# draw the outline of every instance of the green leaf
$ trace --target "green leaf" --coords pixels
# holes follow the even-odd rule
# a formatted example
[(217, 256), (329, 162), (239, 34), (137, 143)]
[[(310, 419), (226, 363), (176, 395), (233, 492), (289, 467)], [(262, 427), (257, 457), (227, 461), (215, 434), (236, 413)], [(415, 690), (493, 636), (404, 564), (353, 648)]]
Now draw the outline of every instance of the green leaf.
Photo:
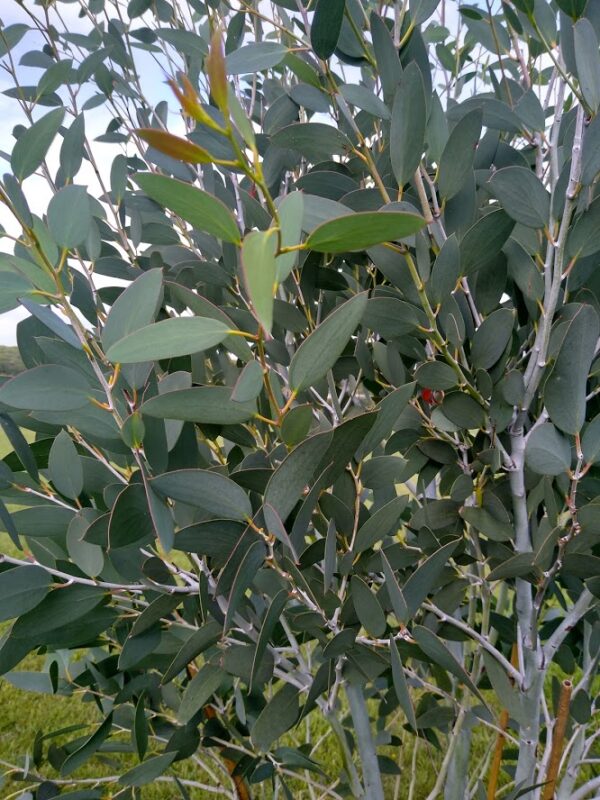
[(50, 589), (51, 579), (49, 574), (42, 567), (32, 566), (22, 566), (6, 570), (0, 573), (0, 621), (6, 620), (18, 617), (35, 608), (44, 598)]
[(393, 637), (390, 637), (390, 650), (393, 684), (394, 690), (400, 705), (405, 715), (410, 726), (416, 731), (417, 727), (415, 712), (408, 685), (405, 678), (403, 666), (396, 642)]
[(486, 509), (482, 507), (469, 507), (460, 508), (460, 515), (464, 520), (493, 541), (511, 541), (514, 537), (514, 527), (510, 521), (499, 519), (494, 516)]
[(146, 544), (154, 537), (154, 529), (148, 506), (144, 485), (137, 483), (132, 483), (123, 489), (117, 496), (111, 511), (108, 529), (108, 537), (109, 549), (113, 550), (130, 546)]
[(63, 537), (75, 513), (73, 509), (47, 504), (42, 504), (19, 510), (13, 512), (12, 519), (14, 525), (20, 534), (37, 538), (42, 537), (59, 538)]
[(51, 111), (39, 119), (30, 127), (24, 131), (17, 141), (12, 151), (11, 158), (11, 167), (16, 178), (22, 180), (34, 173), (44, 160), (51, 145), (62, 123), (65, 111), (62, 107)]
[(463, 429), (468, 430), (474, 430), (485, 425), (485, 411), (479, 403), (469, 395), (463, 392), (455, 391), (446, 395), (441, 405), (441, 409), (443, 413), (449, 420)]
[(570, 257), (585, 257), (593, 254), (600, 250), (600, 198), (596, 198), (583, 213), (577, 219), (569, 234), (567, 242), (567, 252)]
[(195, 631), (191, 635), (182, 646), (173, 659), (163, 676), (161, 683), (165, 685), (175, 678), (194, 659), (214, 644), (220, 639), (222, 632), (222, 626), (213, 620), (209, 620), (205, 625)]
[(30, 293), (33, 287), (30, 282), (20, 275), (8, 272), (0, 272), (0, 315), (19, 307), (19, 299)]
[(400, 496), (395, 498), (377, 510), (358, 530), (354, 548), (355, 552), (361, 552), (371, 547), (377, 542), (382, 540), (387, 536), (394, 532), (401, 515), (406, 507), (408, 502), (408, 496)]
[(420, 69), (415, 62), (410, 62), (406, 68), (396, 92), (392, 112), (390, 139), (390, 154), (393, 171), (399, 186), (402, 187), (412, 179), (420, 163), (423, 151), (427, 116), (424, 87)]
[(31, 411), (67, 411), (82, 408), (88, 405), (91, 389), (81, 372), (62, 365), (42, 365), (18, 374), (0, 387), (0, 401), (6, 405)]
[(599, 44), (595, 29), (589, 19), (580, 18), (573, 27), (575, 59), (581, 92), (592, 113), (596, 112), (600, 105), (600, 61)]
[(226, 632), (230, 629), (239, 605), (246, 591), (253, 582), (260, 567), (262, 567), (266, 553), (265, 547), (262, 541), (256, 541), (253, 542), (245, 553), (240, 563), (235, 575), (228, 600), (227, 610), (224, 625), (224, 631)]
[[(279, 205), (278, 210), (280, 220), (281, 242), (282, 247), (290, 247), (300, 244), (302, 232), (302, 226), (304, 215), (304, 194), (298, 190), (286, 195)], [(276, 258), (277, 282), (281, 283), (287, 278), (297, 263), (298, 252), (282, 253)]]
[(273, 321), (274, 294), (277, 286), (277, 266), (275, 256), (278, 244), (278, 233), (276, 229), (272, 228), (266, 231), (254, 231), (246, 235), (242, 244), (241, 259), (244, 281), (256, 316), (259, 322), (267, 332), (271, 332)]
[[(17, 457), (32, 479), (35, 481), (39, 480), (37, 464), (35, 458), (29, 445), (21, 431), (10, 417), (4, 413), (0, 413), (0, 426), (4, 434), (12, 446)], [(12, 469), (18, 469), (14, 465)]]
[(464, 115), (451, 132), (441, 157), (438, 172), (438, 183), (441, 196), (447, 200), (458, 194), (472, 170), (477, 146), (481, 135), (482, 119), (482, 110), (478, 107)]
[[(207, 317), (223, 322), (230, 330), (237, 327), (223, 310), (195, 292), (181, 285), (169, 282), (167, 286), (171, 295), (185, 304), (196, 316)], [(245, 362), (249, 361), (252, 357), (252, 351), (244, 338), (238, 335), (230, 335), (223, 342), (224, 346)]]
[(511, 338), (515, 320), (515, 313), (512, 309), (502, 308), (494, 312), (485, 319), (474, 334), (471, 347), (471, 360), (475, 368), (486, 370), (490, 369), (500, 358)]
[[(293, 391), (297, 392), (312, 385), (325, 375), (333, 367), (345, 348), (352, 334), (362, 319), (367, 303), (367, 294), (364, 292), (353, 297), (337, 308), (306, 338), (293, 356), (289, 371), (290, 385)], [(0, 401), (3, 394), (0, 389)]]
[(468, 276), (491, 265), (495, 260), (513, 230), (515, 223), (501, 208), (486, 214), (473, 225), (465, 234), (460, 244), (461, 268), (462, 274)]
[(171, 613), (181, 602), (181, 596), (165, 594), (158, 597), (148, 606), (143, 611), (136, 619), (131, 629), (131, 636), (135, 637), (143, 633), (155, 624)]
[(419, 367), (415, 373), (415, 379), (420, 386), (434, 390), (441, 391), (446, 391), (456, 386), (458, 379), (456, 374), (452, 368), (447, 364), (437, 361), (430, 361), (423, 364)]
[(600, 458), (600, 415), (597, 416), (587, 424), (583, 433), (581, 444), (582, 451), (585, 459), (585, 463), (596, 463)]
[(29, 26), (23, 23), (16, 23), (2, 28), (2, 36), (0, 42), (0, 58), (4, 58), (7, 53), (20, 42), (24, 35), (30, 30)]
[(503, 668), (495, 658), (488, 651), (483, 650), (482, 655), (487, 675), (491, 683), (496, 696), (503, 708), (508, 711), (510, 716), (522, 725), (527, 725), (526, 715), (522, 711), (519, 695), (516, 689), (514, 689), (508, 677)]
[(146, 785), (160, 777), (176, 758), (176, 752), (169, 752), (153, 757), (129, 770), (119, 778), (119, 783), (128, 786), (133, 786), (137, 787)]
[(223, 670), (219, 667), (209, 663), (205, 664), (188, 684), (182, 697), (178, 712), (178, 720), (184, 724), (190, 721), (201, 708), (208, 702), (210, 698), (219, 688), (223, 680)]
[(352, 149), (352, 144), (346, 135), (334, 126), (316, 122), (307, 123), (293, 123), (277, 131), (271, 138), (272, 143), (278, 147), (293, 149), (314, 163), (329, 159), (335, 155), (347, 155)]
[(369, 89), (365, 86), (352, 84), (345, 84), (340, 87), (340, 93), (347, 102), (379, 119), (389, 120), (391, 116), (390, 111), (383, 101)]
[(448, 561), (458, 547), (459, 541), (455, 540), (443, 546), (421, 564), (410, 576), (402, 588), (402, 592), (404, 597), (410, 618), (412, 618), (429, 593), (434, 589)]
[(546, 381), (544, 388), (544, 398), (550, 418), (557, 427), (566, 433), (578, 434), (585, 420), (586, 410), (586, 390), (587, 380), (600, 332), (600, 321), (594, 306), (581, 304), (568, 322), (568, 327), (559, 352), (551, 372)]
[(250, 734), (253, 745), (261, 752), (266, 752), (277, 739), (288, 731), (297, 721), (299, 714), (298, 690), (293, 686), (286, 684), (275, 694), (260, 713), (253, 726)]
[(233, 389), (231, 397), (232, 401), (244, 403), (255, 400), (259, 395), (263, 387), (263, 369), (259, 361), (254, 360), (250, 360), (244, 367)]
[(85, 118), (83, 113), (80, 113), (74, 120), (64, 135), (60, 151), (60, 163), (61, 169), (66, 179), (73, 179), (81, 167), (85, 144)]
[(143, 273), (121, 293), (112, 305), (102, 332), (102, 339), (103, 347), (107, 350), (113, 345), (135, 331), (150, 324), (154, 319), (162, 301), (163, 294), (162, 269), (153, 269)]
[(249, 686), (250, 692), (254, 692), (260, 689), (259, 672), (264, 656), (276, 626), (287, 603), (289, 598), (289, 593), (287, 589), (281, 589), (274, 597), (264, 617), (256, 644), (252, 666), (250, 682)]
[(246, 45), (231, 53), (226, 58), (226, 70), (229, 75), (251, 74), (276, 67), (284, 58), (288, 51), (284, 45), (277, 42), (254, 42), (254, 43)]
[(425, 225), (425, 220), (419, 215), (405, 212), (389, 211), (379, 211), (377, 212), (359, 212), (323, 223), (310, 234), (305, 243), (307, 249), (325, 253), (338, 253), (364, 250), (375, 245), (404, 238), (415, 233)]
[(99, 588), (77, 585), (70, 586), (67, 584), (50, 592), (46, 597), (31, 610), (19, 617), (12, 629), (11, 636), (17, 639), (26, 639), (39, 644), (52, 640), (52, 636), (56, 631), (85, 617), (105, 599), (105, 591)]
[(311, 27), (311, 44), (314, 51), (319, 58), (326, 60), (332, 55), (337, 45), (343, 22), (345, 6), (345, 0), (318, 0)]
[(377, 407), (377, 411), (375, 421), (371, 429), (365, 437), (357, 452), (357, 457), (361, 459), (372, 451), (385, 439), (390, 435), (400, 415), (405, 409), (414, 392), (415, 383), (409, 383), (399, 387), (383, 398)]
[(418, 625), (413, 627), (412, 634), (418, 645), (421, 649), (433, 662), (452, 674), (486, 705), (485, 701), (477, 688), (465, 670), (438, 636), (427, 628)]
[(550, 209), (550, 195), (534, 172), (524, 167), (516, 166), (509, 166), (496, 171), (489, 182), (492, 191), (510, 217), (517, 222), (530, 228), (543, 228), (549, 225)]
[(86, 241), (93, 221), (92, 217), (90, 199), (84, 187), (80, 186), (70, 185), (64, 187), (52, 196), (48, 208), (48, 228), (55, 242), (61, 247), (71, 249), (79, 246)]
[(381, 637), (385, 633), (386, 627), (386, 622), (385, 615), (379, 602), (376, 597), (367, 585), (360, 577), (353, 575), (350, 583), (352, 599), (355, 611), (361, 624), (369, 634), (377, 638)]
[(225, 519), (244, 520), (252, 516), (252, 506), (246, 492), (229, 478), (216, 472), (196, 469), (183, 469), (165, 473), (154, 478), (150, 482), (152, 487), (161, 494), (170, 498), (202, 509), (213, 516)]
[(409, 619), (409, 613), (403, 593), (399, 585), (393, 570), (386, 555), (384, 550), (381, 550), (381, 562), (385, 580), (385, 587), (395, 616), (398, 623), (407, 623)]
[(135, 708), (134, 723), (132, 729), (132, 738), (139, 758), (142, 762), (147, 751), (148, 741), (149, 737), (148, 732), (148, 725), (146, 717), (144, 699), (144, 694), (142, 693), (139, 698)]
[(89, 759), (100, 747), (110, 734), (112, 726), (112, 714), (111, 712), (88, 739), (76, 750), (69, 754), (61, 766), (61, 776), (68, 776), (85, 764)]
[(223, 424), (228, 425), (246, 422), (257, 412), (255, 402), (243, 403), (231, 401), (231, 391), (230, 387), (212, 386), (204, 386), (167, 392), (152, 398), (143, 403), (141, 410), (143, 414), (154, 417), (210, 424)]
[(224, 323), (210, 318), (192, 317), (176, 317), (148, 325), (135, 331), (112, 345), (107, 351), (106, 356), (110, 361), (129, 364), (177, 357), (200, 352), (220, 344), (230, 332)]
[(137, 173), (134, 179), (146, 194), (158, 203), (164, 206), (191, 224), (193, 228), (205, 232), (230, 243), (239, 244), (241, 240), (239, 230), (235, 219), (228, 208), (220, 200), (208, 193), (182, 181), (160, 175), (147, 173)]
[(329, 448), (332, 441), (332, 432), (324, 432), (308, 438), (295, 448), (283, 461), (272, 475), (265, 491), (264, 502), (272, 507), (284, 522), (300, 498), (305, 487), (309, 484), (321, 460)]
[(527, 441), (525, 455), (527, 466), (538, 474), (549, 475), (559, 475), (565, 473), (571, 466), (571, 449), (568, 439), (564, 436), (550, 423), (545, 423), (536, 427), (529, 435)]
[(441, 303), (445, 297), (456, 289), (461, 274), (460, 255), (459, 245), (455, 234), (454, 233), (446, 239), (441, 248), (433, 265), (428, 287), (433, 301), (437, 304)]
[(281, 423), (280, 430), (281, 438), (289, 448), (293, 448), (304, 440), (308, 434), (313, 420), (313, 413), (311, 404), (304, 404), (290, 409), (285, 415)]
[(69, 434), (63, 429), (55, 439), (50, 450), (48, 466), (51, 480), (55, 487), (60, 493), (73, 500), (79, 497), (83, 489), (84, 479), (82, 463), (75, 446)]

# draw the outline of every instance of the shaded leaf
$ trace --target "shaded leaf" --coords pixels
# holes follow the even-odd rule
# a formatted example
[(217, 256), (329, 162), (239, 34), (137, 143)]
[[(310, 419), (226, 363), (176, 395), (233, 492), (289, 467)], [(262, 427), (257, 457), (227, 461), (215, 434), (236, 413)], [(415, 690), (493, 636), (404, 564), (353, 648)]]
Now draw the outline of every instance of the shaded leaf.
[(179, 180), (160, 175), (147, 173), (139, 173), (134, 176), (137, 183), (147, 195), (188, 222), (199, 231), (203, 231), (225, 241), (236, 244), (240, 244), (240, 234), (235, 220), (230, 211), (220, 200), (206, 192)]
[(297, 392), (312, 385), (326, 374), (334, 365), (342, 353), (352, 334), (362, 319), (367, 303), (367, 293), (357, 294), (334, 310), (302, 343), (292, 358), (289, 373), (290, 384), (293, 390)]
[(252, 516), (252, 507), (246, 492), (229, 478), (216, 472), (205, 470), (184, 469), (165, 473), (154, 478), (150, 482), (152, 487), (161, 494), (170, 497), (174, 500), (204, 509), (208, 514), (225, 519), (243, 520)]
[(314, 17), (311, 26), (311, 44), (314, 51), (320, 58), (326, 60), (333, 54), (338, 42), (344, 16), (345, 0), (318, 0)]

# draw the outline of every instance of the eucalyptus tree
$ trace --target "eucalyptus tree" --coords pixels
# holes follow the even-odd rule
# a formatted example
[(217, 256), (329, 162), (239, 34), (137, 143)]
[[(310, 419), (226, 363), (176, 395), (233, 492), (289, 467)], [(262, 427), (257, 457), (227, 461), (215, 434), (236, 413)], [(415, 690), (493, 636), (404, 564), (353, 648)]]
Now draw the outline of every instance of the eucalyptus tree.
[[(6, 766), (4, 797), (136, 798), (166, 786), (167, 796), (358, 798), (589, 798), (600, 791), (596, 681), (600, 647), (599, 317), (600, 9), (595, 0), (488, 0), (473, 6), (435, 0), (41, 0), (7, 0), (1, 12), (15, 19), (0, 30), (5, 113), (18, 119), (0, 190), (6, 229), (0, 264), (0, 311), (23, 309), (16, 336), (26, 370), (0, 385), (0, 422), (11, 448), (0, 464), (0, 515), (7, 543), (0, 561), (1, 672), (15, 685), (93, 702), (100, 718), (93, 729), (44, 730)], [(21, 661), (36, 652), (39, 673), (24, 672)]]

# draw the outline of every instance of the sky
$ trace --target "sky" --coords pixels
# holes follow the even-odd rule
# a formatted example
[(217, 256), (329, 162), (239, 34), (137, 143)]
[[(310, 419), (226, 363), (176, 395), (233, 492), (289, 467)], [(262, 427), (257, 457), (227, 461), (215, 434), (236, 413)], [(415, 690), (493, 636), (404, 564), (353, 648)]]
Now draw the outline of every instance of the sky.
[[(12, 76), (0, 70), (0, 113), (2, 121), (0, 129), (0, 175), (10, 168), (8, 155), (14, 146), (13, 128), (25, 121), (17, 102), (1, 93), (14, 87)], [(181, 123), (178, 107), (164, 81), (164, 76), (154, 60), (140, 50), (136, 52), (146, 96), (154, 104), (165, 99), (169, 100), (170, 130), (177, 130)], [(104, 132), (112, 116), (101, 106), (85, 113), (86, 133), (93, 146), (97, 161), (104, 178), (108, 179), (112, 159), (122, 150), (118, 146), (92, 140)], [(37, 85), (42, 71), (18, 64), (24, 53), (41, 48), (43, 40), (37, 32), (31, 30), (11, 52), (22, 85)], [(45, 211), (52, 194), (44, 178), (33, 175), (25, 180), (24, 190), (33, 212), (41, 216)], [(16, 324), (27, 312), (17, 309), (0, 316), (0, 345), (12, 345), (16, 344)], [(68, 3), (59, 3), (60, 12), (70, 32), (87, 32), (90, 22), (79, 17), (80, 3), (76, 1)], [(3, 0), (0, 4), (0, 29), (19, 22), (32, 23), (16, 0)], [(76, 179), (77, 184), (88, 185), (91, 196), (99, 196), (100, 190), (92, 169), (85, 161)], [(0, 205), (0, 224), (11, 236), (19, 236), (20, 229), (6, 209)], [(58, 167), (58, 156), (62, 138), (58, 136), (48, 155), (47, 162), (51, 173), (55, 173)], [(446, 24), (453, 29), (456, 23), (458, 3), (451, 1), (448, 7)], [(42, 14), (42, 9), (31, 0), (25, 0), (26, 5), (38, 15)], [(96, 276), (95, 281), (99, 287), (107, 283), (116, 284), (115, 280)], [(3, 239), (1, 247), (4, 252), (12, 252), (11, 240)], [(36, 112), (36, 117), (52, 109), (41, 106)], [(126, 17), (127, 0), (120, 0)]]

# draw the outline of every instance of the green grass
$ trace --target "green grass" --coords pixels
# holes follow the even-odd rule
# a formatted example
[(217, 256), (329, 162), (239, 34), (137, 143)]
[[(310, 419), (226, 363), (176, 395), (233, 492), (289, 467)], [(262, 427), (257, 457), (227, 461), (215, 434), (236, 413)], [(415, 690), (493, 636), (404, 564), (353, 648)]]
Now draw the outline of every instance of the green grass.
[(0, 345), (0, 375), (14, 375), (23, 370), (24, 366), (17, 348)]

